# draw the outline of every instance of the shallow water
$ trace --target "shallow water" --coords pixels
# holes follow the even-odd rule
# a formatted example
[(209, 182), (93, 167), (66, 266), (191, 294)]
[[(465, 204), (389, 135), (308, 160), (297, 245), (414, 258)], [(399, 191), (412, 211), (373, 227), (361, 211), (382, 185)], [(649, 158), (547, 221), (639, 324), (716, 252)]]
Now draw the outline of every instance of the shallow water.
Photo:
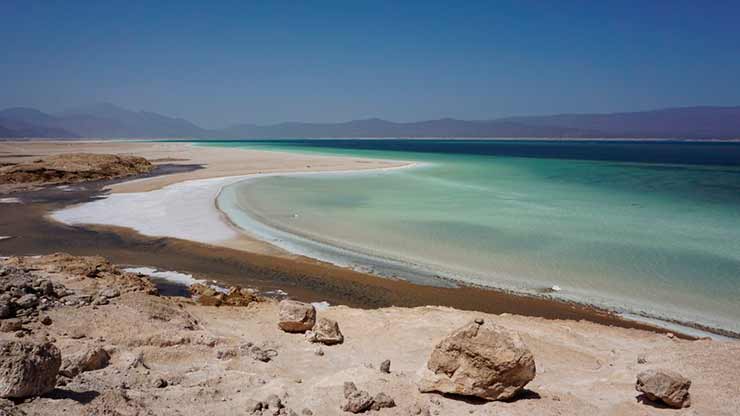
[(469, 282), (527, 292), (540, 292), (555, 285), (562, 289), (553, 295), (609, 307), (625, 312), (675, 319), (740, 332), (740, 144), (716, 143), (665, 143), (501, 141), (399, 140), (295, 140), (281, 141), (213, 143), (208, 145), (245, 147), (388, 158), (425, 162), (421, 167), (393, 171), (345, 175), (280, 175), (246, 181), (230, 186), (219, 199), (220, 207), (238, 224), (249, 230), (259, 223), (262, 237), (277, 239), (295, 251), (336, 261), (344, 254), (325, 247), (341, 247), (361, 256), (345, 256), (348, 264), (381, 270), (384, 263), (406, 266), (386, 268), (401, 277), (415, 269)]

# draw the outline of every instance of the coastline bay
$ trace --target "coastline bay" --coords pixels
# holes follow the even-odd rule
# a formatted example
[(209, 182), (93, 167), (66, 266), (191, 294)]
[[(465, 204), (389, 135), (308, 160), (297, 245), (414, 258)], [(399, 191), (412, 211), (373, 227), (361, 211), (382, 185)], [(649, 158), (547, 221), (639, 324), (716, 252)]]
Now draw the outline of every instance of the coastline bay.
[[(371, 140), (349, 143), (341, 140), (289, 141), (217, 143), (212, 145), (323, 153), (419, 161), (425, 165), (411, 170), (355, 175), (276, 176), (235, 184), (236, 209), (251, 214), (270, 227), (333, 247), (348, 248), (377, 260), (364, 262), (353, 259), (347, 264), (361, 270), (381, 272), (384, 258), (468, 283), (528, 293), (549, 292), (554, 285), (563, 290), (547, 295), (592, 304), (627, 314), (694, 324), (737, 332), (740, 313), (735, 301), (740, 294), (740, 203), (737, 190), (740, 185), (736, 144), (690, 144), (667, 147), (662, 143), (606, 143), (605, 149), (598, 143), (467, 141), (435, 141)], [(302, 254), (327, 259), (294, 241), (292, 248)], [(560, 159), (553, 154), (565, 146), (569, 148)], [(603, 156), (610, 147), (619, 151)], [(393, 276), (404, 278), (403, 270)]]

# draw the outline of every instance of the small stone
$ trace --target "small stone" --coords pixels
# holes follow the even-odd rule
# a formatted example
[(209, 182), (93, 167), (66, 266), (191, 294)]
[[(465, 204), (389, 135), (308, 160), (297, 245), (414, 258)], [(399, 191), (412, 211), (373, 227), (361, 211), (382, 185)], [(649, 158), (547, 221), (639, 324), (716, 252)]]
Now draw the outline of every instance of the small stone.
[(307, 332), (306, 335), (307, 339), (311, 342), (319, 342), (328, 345), (341, 344), (344, 339), (343, 335), (340, 330), (337, 321), (322, 317), (317, 321), (312, 330)]
[(639, 354), (637, 358), (637, 363), (640, 364), (645, 364), (647, 363), (647, 359), (645, 354)]
[(64, 358), (60, 374), (70, 378), (73, 378), (79, 374), (86, 371), (92, 371), (101, 369), (107, 366), (110, 360), (110, 354), (101, 347), (93, 347)]
[(6, 333), (19, 331), (23, 329), (22, 321), (18, 319), (7, 319), (0, 322), (0, 332), (6, 332)]
[(103, 296), (98, 296), (92, 301), (92, 305), (105, 305), (109, 304), (109, 299)]
[(19, 308), (24, 309), (28, 309), (34, 307), (38, 304), (38, 297), (33, 294), (26, 294), (17, 299), (15, 303), (17, 304)]
[(167, 381), (161, 378), (156, 378), (152, 384), (153, 387), (156, 388), (162, 388), (167, 387), (168, 384)]
[(6, 319), (12, 317), (13, 313), (11, 305), (6, 301), (0, 301), (0, 319)]
[(252, 412), (252, 413), (261, 411), (263, 407), (263, 403), (252, 399), (250, 399), (245, 403), (245, 408), (248, 412)]
[(345, 398), (348, 398), (350, 395), (358, 390), (356, 386), (353, 382), (344, 382), (343, 389), (343, 393)]
[(275, 410), (277, 409), (281, 409), (285, 406), (282, 403), (281, 399), (276, 395), (275, 394), (271, 394), (265, 399), (265, 403), (266, 403), (268, 408)]
[(120, 292), (118, 289), (114, 288), (106, 288), (98, 292), (98, 295), (105, 298), (110, 299), (115, 298), (120, 296)]
[(301, 414), (307, 416), (313, 416), (313, 412), (309, 409), (308, 408), (304, 408), (303, 410), (302, 408)]
[(430, 412), (428, 408), (429, 407), (418, 405), (420, 404), (414, 404), (410, 409), (409, 411), (410, 415), (415, 416), (419, 415), (424, 416), (430, 416)]
[(44, 315), (41, 319), (40, 321), (43, 325), (47, 325), (47, 326), (52, 324), (52, 320), (48, 315)]
[(474, 320), (475, 323), (479, 325), (483, 325), (484, 324), (484, 320), (482, 318), (478, 318)]
[(364, 391), (354, 391), (347, 398), (346, 403), (342, 406), (342, 410), (353, 413), (360, 413), (368, 410), (372, 407), (373, 403), (373, 399), (368, 392)]
[(371, 406), (372, 410), (379, 410), (383, 408), (392, 408), (396, 406), (395, 402), (393, 398), (384, 393), (380, 392), (373, 398), (373, 402)]
[(380, 365), (380, 371), (383, 373), (389, 374), (390, 372), (391, 361), (389, 360), (384, 360)]
[(324, 354), (324, 352), (322, 348), (321, 347), (317, 347), (314, 351), (314, 354), (318, 356), (323, 356)]

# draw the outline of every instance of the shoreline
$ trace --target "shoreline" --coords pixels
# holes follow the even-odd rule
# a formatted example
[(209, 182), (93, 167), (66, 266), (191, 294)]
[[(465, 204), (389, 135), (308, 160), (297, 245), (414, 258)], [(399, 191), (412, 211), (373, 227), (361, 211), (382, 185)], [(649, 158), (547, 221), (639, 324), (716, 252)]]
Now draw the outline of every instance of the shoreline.
[[(633, 310), (625, 303), (614, 300), (609, 304), (606, 297), (602, 304), (595, 300), (590, 302), (587, 294), (560, 295), (557, 290), (546, 287), (533, 287), (529, 290), (513, 288), (502, 285), (480, 283), (452, 276), (459, 273), (401, 259), (387, 258), (365, 253), (358, 249), (338, 245), (307, 235), (285, 230), (264, 220), (244, 207), (233, 207), (234, 211), (230, 214), (224, 211), (219, 202), (225, 190), (230, 186), (261, 178), (254, 176), (223, 186), (216, 200), (216, 206), (226, 220), (240, 231), (262, 239), (288, 252), (382, 278), (408, 281), (417, 284), (453, 288), (461, 286), (475, 287), (515, 296), (549, 300), (566, 303), (573, 303), (609, 312), (628, 320), (656, 326), (696, 337), (708, 336), (723, 339), (740, 339), (740, 333), (723, 328), (670, 316), (669, 312), (638, 310), (632, 305)], [(237, 215), (242, 225), (236, 222), (232, 215)], [(301, 176), (306, 174), (296, 173), (289, 176)], [(239, 205), (233, 201), (228, 201), (232, 204)], [(356, 172), (360, 174), (372, 172)]]
[[(391, 287), (406, 292), (400, 296), (404, 302), (388, 301), (392, 298), (399, 299), (399, 296), (374, 295), (372, 302), (359, 288), (343, 289), (338, 303), (375, 307), (370, 305), (393, 305), (398, 304), (410, 306), (427, 305), (444, 305), (471, 310), (478, 310), (499, 313), (508, 312), (557, 319), (585, 319), (610, 325), (616, 325), (663, 332), (667, 332), (666, 328), (657, 328), (654, 324), (630, 320), (592, 305), (554, 299), (545, 296), (535, 297), (478, 287), (462, 282), (463, 287), (451, 288), (438, 288), (422, 286), (404, 281), (395, 281), (369, 274), (330, 265), (326, 263), (298, 256), (272, 251), (260, 252), (251, 247), (245, 250), (243, 241), (239, 244), (229, 240), (223, 247), (227, 249), (237, 249), (239, 253), (251, 253), (262, 257), (258, 262), (293, 262), (289, 267), (293, 271), (297, 266), (304, 274), (307, 266), (318, 275), (331, 275), (342, 280), (367, 282), (369, 278), (374, 280), (371, 286), (384, 291)], [(209, 176), (202, 170), (196, 170), (194, 174), (179, 174), (150, 178), (143, 180), (123, 181), (107, 187), (114, 192), (104, 200), (131, 192), (136, 188), (146, 190), (151, 188), (154, 181), (154, 188), (161, 191), (169, 185), (157, 186), (167, 182), (180, 183), (182, 177), (193, 176), (198, 177)], [(121, 229), (120, 226), (87, 226), (83, 228), (106, 233), (113, 232), (118, 235), (124, 235), (137, 241), (143, 237), (139, 233)], [(304, 297), (310, 293), (313, 300), (328, 300), (316, 296), (322, 292), (310, 289), (286, 286), (274, 288), (287, 289), (293, 295)], [(166, 270), (191, 272), (186, 268), (176, 267), (177, 261), (173, 267), (162, 267)], [(186, 147), (191, 152), (200, 152), (204, 148), (195, 148), (189, 145), (179, 144), (180, 148)], [(157, 265), (128, 260), (127, 264), (151, 266)], [(327, 294), (332, 304), (337, 304), (336, 294)], [(352, 292), (357, 299), (347, 303), (347, 296)], [(234, 277), (224, 280), (216, 279), (225, 283), (235, 283)], [(214, 201), (209, 199), (207, 204), (217, 212)], [(301, 159), (318, 157), (303, 155), (293, 155)], [(213, 255), (222, 255), (221, 251), (209, 246), (214, 251)], [(230, 148), (231, 153), (249, 154), (250, 151), (233, 152)], [(208, 178), (217, 182), (225, 177)], [(496, 299), (498, 305), (489, 304), (491, 299)], [(274, 152), (284, 158), (290, 154)], [(314, 281), (318, 288), (326, 284)], [(318, 159), (338, 159), (324, 156)], [(150, 238), (162, 240), (161, 236)], [(159, 146), (151, 143), (142, 145)], [(277, 268), (285, 270), (283, 265)], [(271, 174), (279, 173), (274, 170)], [(227, 220), (219, 217), (221, 221)]]

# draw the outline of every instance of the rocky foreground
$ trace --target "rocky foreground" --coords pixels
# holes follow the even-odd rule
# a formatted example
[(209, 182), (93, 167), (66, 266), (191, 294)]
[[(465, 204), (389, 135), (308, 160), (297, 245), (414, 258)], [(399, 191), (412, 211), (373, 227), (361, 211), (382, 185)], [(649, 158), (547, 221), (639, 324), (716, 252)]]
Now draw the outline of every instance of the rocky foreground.
[(250, 289), (234, 288), (224, 292), (202, 285), (192, 288), (194, 298), (162, 297), (147, 278), (121, 271), (101, 257), (46, 256), (0, 258), (0, 415), (200, 415), (207, 414), (264, 415), (337, 415), (362, 414), (395, 415), (647, 415), (651, 414), (740, 415), (740, 343), (707, 340), (689, 341), (643, 331), (607, 327), (586, 322), (558, 321), (507, 315), (490, 315), (438, 307), (361, 310), (338, 306), (325, 308), (299, 302), (264, 299)]
[(52, 185), (71, 184), (90, 181), (115, 179), (150, 172), (154, 166), (144, 158), (138, 156), (84, 153), (72, 153), (48, 156), (44, 158), (24, 163), (18, 163), (0, 164), (0, 191), (9, 192), (34, 189), (41, 186)]

